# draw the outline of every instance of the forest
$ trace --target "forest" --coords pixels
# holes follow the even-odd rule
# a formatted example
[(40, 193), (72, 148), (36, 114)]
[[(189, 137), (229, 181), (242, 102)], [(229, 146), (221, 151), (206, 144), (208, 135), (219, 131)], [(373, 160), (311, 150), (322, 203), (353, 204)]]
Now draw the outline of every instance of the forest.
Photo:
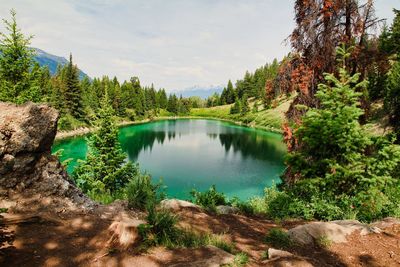
[[(82, 127), (94, 127), (93, 132), (87, 137), (88, 153), (71, 175), (74, 182), (85, 194), (99, 203), (108, 204), (121, 199), (127, 201), (129, 208), (143, 211), (148, 224), (141, 226), (140, 232), (146, 246), (189, 247), (198, 242), (202, 244), (216, 244), (211, 237), (192, 236), (176, 226), (179, 220), (173, 213), (156, 208), (165, 197), (162, 183), (156, 183), (136, 162), (126, 161), (127, 153), (123, 151), (118, 136), (119, 123), (126, 121), (135, 122), (165, 118), (206, 117), (230, 120), (254, 127), (261, 126), (284, 100), (291, 104), (283, 118), (265, 125), (278, 128), (287, 149), (281, 181), (265, 189), (263, 196), (254, 196), (247, 200), (229, 198), (212, 185), (205, 191), (194, 190), (190, 193), (192, 202), (212, 213), (221, 205), (237, 208), (242, 214), (276, 220), (299, 219), (307, 221), (357, 220), (369, 223), (388, 217), (400, 218), (400, 10), (393, 8), (394, 19), (389, 25), (375, 14), (374, 1), (335, 1), (299, 0), (294, 2), (295, 27), (287, 40), (292, 51), (281, 59), (276, 59), (252, 71), (246, 71), (243, 77), (235, 82), (229, 80), (221, 93), (217, 93), (205, 99), (168, 94), (165, 89), (141, 84), (139, 77), (134, 76), (127, 81), (118, 81), (117, 77), (79, 78), (79, 70), (71, 54), (67, 65), (59, 66), (55, 75), (51, 75), (48, 68), (39, 66), (34, 60), (34, 50), (29, 46), (33, 37), (25, 35), (18, 25), (16, 12), (11, 10), (9, 19), (4, 21), (6, 32), (0, 34), (0, 101), (21, 105), (27, 102), (44, 103), (59, 110), (58, 130), (67, 131)], [(246, 148), (254, 146), (250, 139), (238, 139), (226, 133), (220, 136), (222, 144), (247, 153)], [(286, 233), (276, 232), (268, 237), (285, 243)], [(264, 150), (252, 147), (260, 156)], [(220, 116), (215, 111), (222, 109), (226, 112)], [(154, 144), (157, 136), (148, 136)]]

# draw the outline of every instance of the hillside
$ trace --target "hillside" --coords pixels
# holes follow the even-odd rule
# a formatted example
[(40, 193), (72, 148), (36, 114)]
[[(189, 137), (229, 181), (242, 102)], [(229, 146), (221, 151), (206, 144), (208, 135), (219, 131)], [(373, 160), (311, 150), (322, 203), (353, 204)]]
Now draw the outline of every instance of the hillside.
[[(41, 66), (46, 66), (48, 67), (51, 74), (51, 75), (55, 75), (57, 70), (57, 65), (62, 65), (62, 66), (68, 63), (68, 60), (63, 57), (58, 56), (50, 54), (42, 50), (37, 48), (32, 48), (35, 50), (36, 54), (34, 58), (39, 64)], [(82, 79), (89, 76), (81, 70), (79, 70), (79, 78)]]
[[(272, 131), (277, 132), (281, 132), (281, 127), (285, 120), (285, 113), (289, 108), (292, 101), (295, 96), (294, 95), (288, 98), (284, 97), (279, 98), (275, 107), (268, 109), (264, 109), (260, 103), (260, 107), (258, 112), (250, 112), (245, 115), (237, 114), (230, 114), (230, 109), (232, 105), (227, 105), (219, 106), (208, 108), (193, 108), (190, 112), (190, 116), (196, 117), (209, 118), (214, 118), (237, 122), (240, 122), (248, 126)], [(251, 110), (255, 103), (254, 99), (250, 99), (250, 104)]]

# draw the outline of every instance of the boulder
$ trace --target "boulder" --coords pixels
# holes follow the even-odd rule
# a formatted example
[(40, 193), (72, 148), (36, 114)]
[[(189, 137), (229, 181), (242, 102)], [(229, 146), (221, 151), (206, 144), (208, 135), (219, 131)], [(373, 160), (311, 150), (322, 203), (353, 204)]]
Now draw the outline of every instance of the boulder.
[(192, 209), (201, 210), (201, 208), (197, 205), (191, 202), (186, 201), (177, 199), (166, 199), (162, 201), (161, 200), (160, 207), (162, 208), (173, 211), (178, 211), (182, 209)]
[(29, 103), (22, 105), (18, 105), (0, 102), (0, 193), (3, 195), (12, 195), (13, 192), (38, 194), (44, 196), (52, 196), (67, 197), (75, 203), (81, 204), (85, 207), (89, 208), (95, 205), (92, 201), (85, 196), (73, 183), (60, 163), (57, 157), (51, 155), (51, 149), (57, 130), (57, 124), (59, 115), (56, 109), (44, 105), (40, 105)]
[(231, 214), (235, 214), (239, 212), (239, 209), (235, 207), (223, 205), (218, 205), (220, 206), (216, 206), (216, 212), (219, 214), (224, 214), (222, 215)]
[(312, 267), (313, 265), (303, 258), (295, 255), (289, 252), (272, 248), (268, 248), (268, 260), (263, 261), (262, 263), (267, 266), (272, 266), (291, 267)]
[(307, 224), (298, 226), (289, 230), (288, 233), (291, 239), (297, 243), (301, 244), (306, 245), (314, 244), (323, 238), (335, 243), (340, 243), (347, 242), (346, 236), (352, 233), (357, 230), (360, 231), (360, 235), (365, 235), (369, 233), (379, 233), (380, 229), (375, 227), (371, 227), (367, 225), (354, 220), (339, 220), (341, 221), (321, 222), (314, 222)]

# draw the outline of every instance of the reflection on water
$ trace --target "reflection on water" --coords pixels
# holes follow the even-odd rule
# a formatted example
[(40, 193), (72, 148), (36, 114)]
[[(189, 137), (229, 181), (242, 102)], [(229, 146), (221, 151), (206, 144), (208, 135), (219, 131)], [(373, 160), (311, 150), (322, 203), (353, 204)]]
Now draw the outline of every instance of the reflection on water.
[[(262, 194), (263, 188), (270, 185), (273, 179), (279, 180), (279, 175), (283, 169), (283, 158), (286, 152), (285, 147), (281, 141), (281, 135), (238, 126), (225, 122), (206, 120), (168, 120), (126, 127), (120, 129), (120, 139), (123, 150), (127, 152), (129, 160), (139, 162), (141, 169), (150, 173), (154, 179), (163, 178), (164, 183), (168, 186), (167, 195), (183, 198), (188, 198), (188, 192), (193, 188), (203, 190), (216, 183), (218, 189), (230, 196), (238, 196), (243, 199), (250, 196)], [(86, 143), (82, 137), (61, 142), (53, 149), (65, 148), (63, 158), (73, 157), (75, 161), (69, 168), (71, 172), (78, 158), (84, 158), (86, 153)]]
[[(231, 149), (235, 153), (240, 153), (243, 158), (251, 158), (263, 160), (283, 161), (285, 149), (279, 139), (275, 138), (265, 138), (265, 132), (254, 130), (249, 131), (249, 129), (243, 127), (239, 127), (227, 124), (232, 127), (214, 127), (213, 124), (206, 126), (206, 135), (213, 140), (218, 139), (227, 154)], [(181, 139), (180, 142), (191, 141), (191, 139), (187, 140), (184, 136), (199, 131), (194, 131), (190, 124), (186, 125), (176, 125), (176, 120), (168, 120), (165, 124), (149, 129), (147, 127), (137, 131), (131, 131), (129, 128), (121, 130), (120, 137), (122, 144), (129, 156), (129, 160), (136, 161), (141, 151), (146, 150), (152, 151), (153, 146), (155, 142), (162, 146), (166, 138), (169, 140), (177, 138)], [(197, 121), (197, 124), (204, 121)]]

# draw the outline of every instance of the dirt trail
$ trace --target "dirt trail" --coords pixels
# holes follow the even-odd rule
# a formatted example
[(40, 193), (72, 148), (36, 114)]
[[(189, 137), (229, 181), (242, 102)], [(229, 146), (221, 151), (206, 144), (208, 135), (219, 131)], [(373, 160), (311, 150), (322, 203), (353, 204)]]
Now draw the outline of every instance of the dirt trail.
[[(114, 250), (106, 246), (109, 236), (107, 229), (115, 217), (122, 212), (126, 212), (121, 204), (117, 203), (107, 207), (101, 206), (94, 212), (83, 212), (79, 210), (68, 210), (64, 207), (56, 209), (50, 204), (51, 209), (47, 210), (39, 205), (31, 205), (32, 214), (26, 211), (27, 202), (18, 201), (10, 212), (2, 215), (0, 231), (1, 235), (0, 266), (155, 266), (190, 266), (191, 262), (201, 259), (207, 259), (216, 255), (211, 248), (168, 250), (164, 248), (154, 248), (143, 254), (138, 255), (132, 250), (124, 251)], [(360, 237), (357, 233), (350, 236), (348, 243), (331, 245), (328, 249), (311, 247), (295, 248), (289, 251), (304, 258), (315, 266), (400, 266), (400, 226), (386, 228), (383, 234), (372, 234)], [(211, 232), (224, 235), (227, 241), (233, 242), (238, 250), (245, 252), (251, 257), (248, 266), (281, 266), (279, 261), (267, 263), (262, 258), (263, 252), (269, 248), (263, 241), (266, 232), (270, 229), (277, 226), (273, 221), (257, 218), (251, 218), (240, 215), (223, 215), (209, 214), (188, 208), (176, 212), (181, 218), (180, 226), (202, 232)], [(303, 222), (292, 222), (282, 226), (290, 228)], [(134, 217), (140, 217), (144, 215), (129, 211), (128, 215)], [(48, 203), (49, 199), (42, 199), (43, 203)], [(14, 214), (13, 210), (25, 212)], [(288, 260), (294, 263), (296, 259)]]

